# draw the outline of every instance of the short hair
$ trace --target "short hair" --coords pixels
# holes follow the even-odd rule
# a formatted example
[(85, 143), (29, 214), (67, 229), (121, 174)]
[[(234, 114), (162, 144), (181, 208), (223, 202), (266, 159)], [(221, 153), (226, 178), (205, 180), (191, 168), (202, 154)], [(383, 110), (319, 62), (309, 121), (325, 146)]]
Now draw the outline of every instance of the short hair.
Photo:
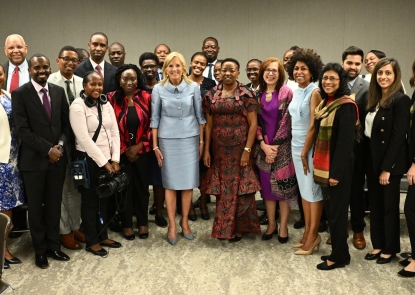
[(191, 58), (191, 62), (193, 61), (194, 57), (199, 56), (203, 56), (206, 60), (207, 61), (208, 59), (205, 53), (201, 52), (197, 52), (193, 54)]
[(215, 64), (215, 65), (219, 63), (220, 64), (224, 63), (223, 62), (223, 59), (218, 59)]
[(109, 47), (113, 46), (114, 45), (118, 45), (122, 47), (123, 51), (125, 51), (125, 49), (123, 45), (121, 43), (117, 42), (113, 42)]
[(278, 78), (277, 83), (274, 90), (279, 91), (282, 85), (284, 84), (285, 80), (285, 71), (282, 63), (278, 58), (274, 57), (270, 57), (270, 58), (265, 59), (262, 63), (260, 67), (259, 74), (259, 92), (263, 92), (267, 90), (267, 85), (263, 77), (264, 76), (264, 72), (269, 65), (274, 62), (276, 62), (278, 66)]
[(260, 63), (261, 65), (262, 63), (262, 61), (258, 59), (254, 59), (256, 58), (249, 60), (246, 65), (247, 65), (251, 62), (255, 61)]
[(415, 59), (412, 65), (412, 76), (410, 78), (409, 82), (411, 87), (414, 88), (415, 86)]
[(185, 82), (189, 84), (189, 83), (194, 82), (188, 78), (188, 71), (185, 59), (183, 55), (177, 52), (171, 52), (165, 59), (164, 63), (162, 68), (163, 78), (159, 83), (167, 85), (169, 77), (168, 76), (166, 72), (167, 71), (166, 69), (174, 57), (175, 57), (179, 58), (180, 62), (182, 65), (183, 71), (183, 75), (182, 77)]
[(216, 45), (219, 46), (218, 40), (216, 38), (212, 37), (208, 37), (204, 39), (203, 42), (202, 47), (204, 45), (207, 40), (211, 40), (215, 41)]
[(154, 53), (156, 53), (157, 48), (161, 46), (163, 46), (167, 47), (170, 53), (171, 53), (171, 50), (169, 46), (163, 43), (158, 45), (157, 45), (154, 50)]
[(142, 66), (142, 62), (145, 60), (154, 60), (158, 66), (159, 62), (158, 56), (151, 52), (144, 52), (144, 53), (140, 55), (139, 59), (139, 63), (140, 67)]
[[(367, 111), (379, 104), (381, 107), (386, 108), (390, 107), (393, 102), (395, 94), (398, 92), (404, 93), (402, 86), (401, 79), (401, 72), (399, 64), (395, 58), (390, 57), (386, 57), (379, 60), (374, 69), (371, 80), (369, 85)], [(391, 65), (395, 75), (395, 79), (388, 89), (385, 95), (382, 94), (382, 90), (376, 79), (377, 73), (381, 68), (389, 64)], [(385, 97), (382, 99), (382, 95)]]
[(83, 79), (83, 82), (81, 83), (86, 84), (90, 81), (90, 78), (91, 76), (96, 74), (97, 75), (102, 79), (102, 78), (99, 74), (99, 73), (93, 70), (94, 71), (88, 71), (85, 75)]
[(372, 53), (380, 59), (386, 57), (386, 54), (384, 52), (377, 50), (373, 49), (369, 51), (366, 55), (369, 53)]
[(120, 79), (123, 72), (130, 69), (135, 71), (137, 75), (137, 88), (141, 90), (145, 89), (144, 80), (143, 75), (141, 71), (136, 65), (132, 64), (122, 64), (116, 71), (114, 75), (115, 84), (116, 84), (118, 92), (115, 95), (116, 101), (120, 106), (125, 96), (124, 92), (120, 84)]
[(288, 49), (291, 50), (295, 50), (301, 48), (299, 46), (295, 45), (293, 46), (292, 46)]
[(223, 59), (221, 63), (222, 65), (227, 62), (231, 62), (236, 64), (238, 68), (239, 71), (240, 69), (240, 64), (236, 59), (232, 58), (226, 58), (224, 59)]
[(75, 47), (67, 45), (67, 46), (62, 47), (59, 52), (58, 57), (60, 57), (64, 51), (70, 51), (75, 52), (78, 56), (79, 57), (78, 51), (77, 51)]
[(348, 86), (348, 84), (347, 73), (339, 63), (328, 63), (323, 69), (319, 80), (319, 84), (321, 89), (320, 92), (322, 99), (324, 99), (328, 98), (328, 94), (324, 91), (324, 87), (322, 87), (322, 80), (324, 73), (331, 70), (335, 72), (339, 75), (339, 87), (335, 93), (334, 96), (335, 99), (339, 98), (345, 95), (350, 95), (350, 90)]
[(50, 61), (44, 54), (38, 53), (35, 54), (29, 59), (28, 64), (29, 69), (31, 66), (32, 61), (34, 58), (38, 58), (42, 57), (46, 58), (50, 65)]
[(107, 46), (108, 44), (108, 38), (106, 34), (102, 32), (96, 32), (92, 34), (90, 38), (90, 40), (91, 40), (93, 36), (100, 35), (106, 38), (107, 42)]
[(78, 53), (78, 57), (80, 57), (84, 51), (88, 56), (89, 58), (90, 54), (89, 53), (86, 49), (82, 48), (76, 48), (76, 52)]
[(362, 62), (363, 64), (364, 54), (363, 50), (355, 46), (349, 46), (342, 54), (342, 61), (345, 61), (348, 55), (357, 55), (361, 56)]
[(289, 74), (289, 78), (292, 80), (294, 79), (293, 75), (293, 71), (295, 66), (298, 61), (305, 63), (309, 70), (312, 76), (312, 78), (315, 82), (319, 77), (322, 69), (324, 65), (319, 55), (312, 49), (297, 48), (293, 53), (293, 55), (288, 63), (287, 72)]

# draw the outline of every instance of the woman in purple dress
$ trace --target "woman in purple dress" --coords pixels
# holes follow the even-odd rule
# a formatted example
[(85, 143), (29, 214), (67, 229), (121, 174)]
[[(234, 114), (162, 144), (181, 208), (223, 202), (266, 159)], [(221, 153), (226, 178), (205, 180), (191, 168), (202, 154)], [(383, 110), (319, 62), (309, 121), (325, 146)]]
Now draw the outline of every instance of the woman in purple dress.
[[(272, 57), (267, 59), (261, 64), (259, 76), (259, 84), (260, 90), (259, 100), (262, 106), (262, 110), (258, 117), (258, 126), (257, 137), (258, 143), (256, 151), (256, 162), (259, 169), (259, 176), (262, 189), (261, 195), (265, 202), (269, 222), (268, 227), (261, 239), (266, 240), (271, 239), (273, 234), (278, 235), (278, 241), (285, 244), (288, 240), (288, 229), (287, 225), (290, 207), (297, 205), (298, 189), (291, 152), (291, 118), (288, 111), (288, 106), (292, 99), (292, 90), (284, 84), (285, 78), (285, 72), (281, 61), (277, 58)], [(275, 220), (276, 206), (277, 200), (279, 202), (281, 221), (279, 233)]]

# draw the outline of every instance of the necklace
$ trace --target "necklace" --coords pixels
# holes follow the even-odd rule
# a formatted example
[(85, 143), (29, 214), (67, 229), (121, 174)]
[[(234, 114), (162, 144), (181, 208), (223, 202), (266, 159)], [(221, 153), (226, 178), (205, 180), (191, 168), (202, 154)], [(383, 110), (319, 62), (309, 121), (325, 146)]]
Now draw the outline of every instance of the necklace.
[(274, 91), (274, 90), (270, 91), (266, 91), (266, 101), (268, 102), (272, 100), (272, 95)]
[(236, 89), (237, 85), (235, 85), (232, 89), (228, 91), (228, 90), (223, 89), (223, 90), (225, 93), (226, 97), (229, 97), (227, 98), (232, 97), (232, 95), (230, 96), (229, 93), (233, 94), (234, 90)]

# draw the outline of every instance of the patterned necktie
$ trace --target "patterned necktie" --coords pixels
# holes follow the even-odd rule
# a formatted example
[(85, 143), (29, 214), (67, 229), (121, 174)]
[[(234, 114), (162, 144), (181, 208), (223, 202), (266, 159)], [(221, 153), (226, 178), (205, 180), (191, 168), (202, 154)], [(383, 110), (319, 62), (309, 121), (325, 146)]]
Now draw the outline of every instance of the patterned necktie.
[(19, 87), (19, 67), (16, 66), (12, 75), (10, 86), (9, 92), (11, 93), (12, 92), (17, 88)]
[(44, 88), (43, 87), (40, 91), (43, 93), (42, 102), (43, 100), (43, 105), (48, 116), (50, 122), (51, 118), (51, 107), (49, 99), (47, 95), (47, 90)]
[(208, 77), (210, 79), (212, 79), (212, 67), (215, 65), (211, 63), (208, 64), (209, 68)]
[(102, 80), (104, 80), (104, 78), (101, 70), (103, 69), (99, 66), (101, 65), (97, 65), (96, 68), (97, 71), (100, 76), (101, 76)]
[(68, 80), (65, 81), (66, 84), (67, 96), (69, 100), (69, 104), (71, 104), (74, 100), (75, 98), (70, 86), (72, 81)]

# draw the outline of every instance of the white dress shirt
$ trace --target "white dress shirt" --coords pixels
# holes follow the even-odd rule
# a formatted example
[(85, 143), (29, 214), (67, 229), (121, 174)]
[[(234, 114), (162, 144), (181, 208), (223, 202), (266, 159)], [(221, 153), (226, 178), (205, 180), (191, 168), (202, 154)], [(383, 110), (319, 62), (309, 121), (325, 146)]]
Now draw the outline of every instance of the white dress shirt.
[[(19, 68), (19, 87), (26, 83), (30, 81), (30, 76), (28, 70), (28, 65), (27, 60), (24, 60), (24, 61), (22, 64), (18, 66)], [(7, 91), (10, 92), (10, 86), (13, 74), (16, 66), (14, 65), (9, 61), (9, 67), (7, 75)]]

